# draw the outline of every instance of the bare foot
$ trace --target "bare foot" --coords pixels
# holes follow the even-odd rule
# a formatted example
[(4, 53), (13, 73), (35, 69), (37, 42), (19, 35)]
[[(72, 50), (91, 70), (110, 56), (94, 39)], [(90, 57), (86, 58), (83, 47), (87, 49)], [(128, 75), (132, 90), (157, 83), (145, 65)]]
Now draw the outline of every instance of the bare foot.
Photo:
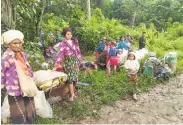
[(72, 95), (69, 99), (69, 101), (73, 102), (77, 97), (75, 94), (73, 97)]
[(74, 100), (74, 97), (70, 97), (69, 100), (71, 102), (75, 101)]
[(76, 95), (72, 98), (76, 99), (78, 97)]

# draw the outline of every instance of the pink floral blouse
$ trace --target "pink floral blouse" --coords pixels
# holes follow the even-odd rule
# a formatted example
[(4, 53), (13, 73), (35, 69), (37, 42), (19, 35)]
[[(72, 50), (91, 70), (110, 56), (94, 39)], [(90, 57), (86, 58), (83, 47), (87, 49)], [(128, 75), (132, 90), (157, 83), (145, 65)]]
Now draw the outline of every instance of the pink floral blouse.
[(60, 44), (58, 49), (58, 53), (56, 57), (56, 61), (55, 65), (56, 67), (61, 65), (59, 64), (63, 61), (64, 57), (70, 55), (75, 54), (77, 57), (80, 63), (81, 61), (81, 54), (79, 46), (77, 44), (73, 44), (75, 43), (71, 40), (63, 40)]

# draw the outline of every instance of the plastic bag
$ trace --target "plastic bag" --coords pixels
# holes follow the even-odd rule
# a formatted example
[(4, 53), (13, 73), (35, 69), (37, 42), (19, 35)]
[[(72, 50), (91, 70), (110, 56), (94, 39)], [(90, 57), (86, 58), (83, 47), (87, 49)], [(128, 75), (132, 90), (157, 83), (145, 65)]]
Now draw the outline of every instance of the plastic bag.
[(49, 70), (40, 70), (35, 72), (34, 73), (34, 79), (36, 83), (37, 86), (40, 86), (47, 82), (56, 78), (63, 78), (63, 81), (66, 81), (67, 79), (67, 74), (63, 73), (64, 72), (60, 72)]
[(144, 48), (143, 49), (137, 50), (135, 51), (136, 55), (136, 59), (139, 60), (143, 59), (145, 56), (146, 55), (148, 54), (148, 50)]
[(1, 108), (1, 120), (3, 123), (7, 123), (8, 121), (9, 116), (10, 118), (10, 108), (8, 100), (8, 94), (4, 99), (3, 104)]
[(35, 106), (37, 115), (38, 115), (43, 118), (52, 118), (53, 116), (53, 111), (50, 105), (46, 99), (45, 96), (44, 91), (38, 91), (36, 96), (34, 98)]

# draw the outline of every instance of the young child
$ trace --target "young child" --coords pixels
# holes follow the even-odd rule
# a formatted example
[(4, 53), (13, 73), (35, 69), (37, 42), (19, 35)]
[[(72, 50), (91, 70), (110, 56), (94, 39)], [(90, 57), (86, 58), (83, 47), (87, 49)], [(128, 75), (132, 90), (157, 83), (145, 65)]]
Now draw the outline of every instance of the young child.
[(124, 60), (125, 62), (124, 58), (123, 51), (124, 50), (120, 49), (117, 51), (117, 56), (118, 56), (120, 60), (120, 64), (124, 64)]
[(111, 64), (114, 68), (114, 72), (116, 72), (116, 69), (119, 61), (118, 60), (120, 59), (116, 58), (117, 56), (116, 57), (117, 51), (117, 50), (114, 43), (112, 41), (111, 46), (110, 50), (109, 48), (108, 56), (107, 69), (107, 76), (110, 76)]
[(133, 81), (134, 81), (136, 86), (136, 89), (138, 89), (138, 80), (137, 73), (139, 69), (140, 65), (138, 61), (136, 59), (135, 53), (134, 52), (130, 52), (128, 56), (127, 60), (124, 65), (125, 69), (127, 69), (129, 78), (129, 82), (131, 86)]

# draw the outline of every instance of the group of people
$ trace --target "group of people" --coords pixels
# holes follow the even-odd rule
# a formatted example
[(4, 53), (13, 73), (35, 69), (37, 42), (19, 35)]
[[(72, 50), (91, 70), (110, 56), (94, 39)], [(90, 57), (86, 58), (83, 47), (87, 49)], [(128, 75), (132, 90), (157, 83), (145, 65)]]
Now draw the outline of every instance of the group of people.
[[(11, 123), (14, 124), (34, 124), (35, 122), (36, 111), (35, 108), (34, 97), (25, 96), (22, 90), (21, 85), (23, 85), (20, 80), (22, 76), (18, 76), (18, 69), (16, 64), (17, 60), (21, 64), (19, 68), (25, 73), (25, 75), (33, 79), (33, 73), (31, 68), (28, 62), (27, 57), (22, 45), (23, 45), (24, 41), (24, 35), (21, 31), (17, 30), (11, 30), (4, 32), (2, 35), (2, 44), (7, 44), (8, 48), (4, 53), (1, 60), (1, 89), (6, 88), (8, 96), (8, 100), (10, 107), (10, 111)], [(63, 67), (63, 71), (68, 75), (67, 83), (69, 87), (70, 93), (69, 101), (73, 101), (77, 98), (74, 92), (75, 86), (73, 85), (77, 82), (78, 76), (78, 70), (79, 64), (81, 61), (81, 55), (78, 40), (72, 36), (72, 32), (71, 28), (65, 28), (64, 30), (63, 28), (63, 33), (64, 39), (60, 42), (57, 55), (55, 61), (55, 70), (59, 67)]]
[[(18, 75), (18, 69), (16, 63), (18, 61), (20, 65), (19, 67), (25, 74), (27, 76), (33, 79), (33, 72), (28, 62), (26, 54), (23, 48), (24, 39), (24, 35), (21, 31), (17, 30), (10, 30), (2, 33), (2, 44), (8, 45), (8, 49), (4, 53), (1, 60), (1, 88), (7, 88), (8, 100), (10, 106), (10, 110), (11, 122), (14, 124), (35, 124), (36, 109), (35, 111), (34, 97), (30, 97), (25, 95), (22, 91), (21, 85), (22, 85), (20, 78), (23, 76)], [(76, 99), (75, 90), (75, 83), (77, 82), (78, 78), (79, 65), (81, 62), (81, 54), (78, 41), (75, 37), (73, 37), (71, 28), (64, 28), (63, 33), (64, 39), (59, 42), (58, 52), (56, 56), (55, 61), (54, 70), (55, 70), (61, 67), (62, 71), (66, 73), (68, 76), (66, 84), (68, 84), (69, 88), (70, 95), (69, 97), (69, 101), (73, 101)], [(105, 51), (108, 51), (108, 58), (107, 63), (108, 75), (110, 75), (110, 65), (113, 64), (111, 60), (115, 55), (119, 54), (125, 50), (129, 52), (128, 56), (128, 60), (126, 61), (125, 66), (128, 71), (129, 76), (131, 81), (135, 81), (137, 87), (138, 87), (137, 80), (137, 72), (139, 68), (139, 63), (135, 59), (135, 54), (132, 52), (130, 52), (130, 47), (134, 41), (129, 34), (126, 39), (122, 35), (117, 43), (111, 42), (106, 43), (107, 39), (105, 37), (99, 44), (97, 48), (98, 55)], [(114, 68), (116, 71), (116, 63)], [(143, 42), (145, 40), (142, 38)]]
[[(132, 43), (133, 45), (135, 41), (133, 40), (132, 36), (128, 34), (129, 35), (124, 36), (123, 34), (119, 39), (116, 39), (116, 41), (112, 42), (109, 40), (108, 42), (106, 37), (104, 37), (102, 41), (100, 41), (96, 49), (96, 61), (98, 61), (100, 57), (100, 56), (104, 56), (106, 59), (104, 63), (106, 64), (106, 75), (109, 76), (110, 76), (111, 72), (111, 68), (113, 68), (114, 73), (116, 73), (117, 67), (121, 65), (119, 64), (124, 64), (124, 67), (127, 69), (128, 73), (130, 86), (133, 80), (138, 90), (138, 86), (137, 73), (139, 69), (140, 65), (137, 59), (136, 60), (136, 55), (133, 51), (131, 47)], [(141, 37), (139, 39), (139, 49), (141, 49), (145, 48), (145, 32), (143, 32)]]

